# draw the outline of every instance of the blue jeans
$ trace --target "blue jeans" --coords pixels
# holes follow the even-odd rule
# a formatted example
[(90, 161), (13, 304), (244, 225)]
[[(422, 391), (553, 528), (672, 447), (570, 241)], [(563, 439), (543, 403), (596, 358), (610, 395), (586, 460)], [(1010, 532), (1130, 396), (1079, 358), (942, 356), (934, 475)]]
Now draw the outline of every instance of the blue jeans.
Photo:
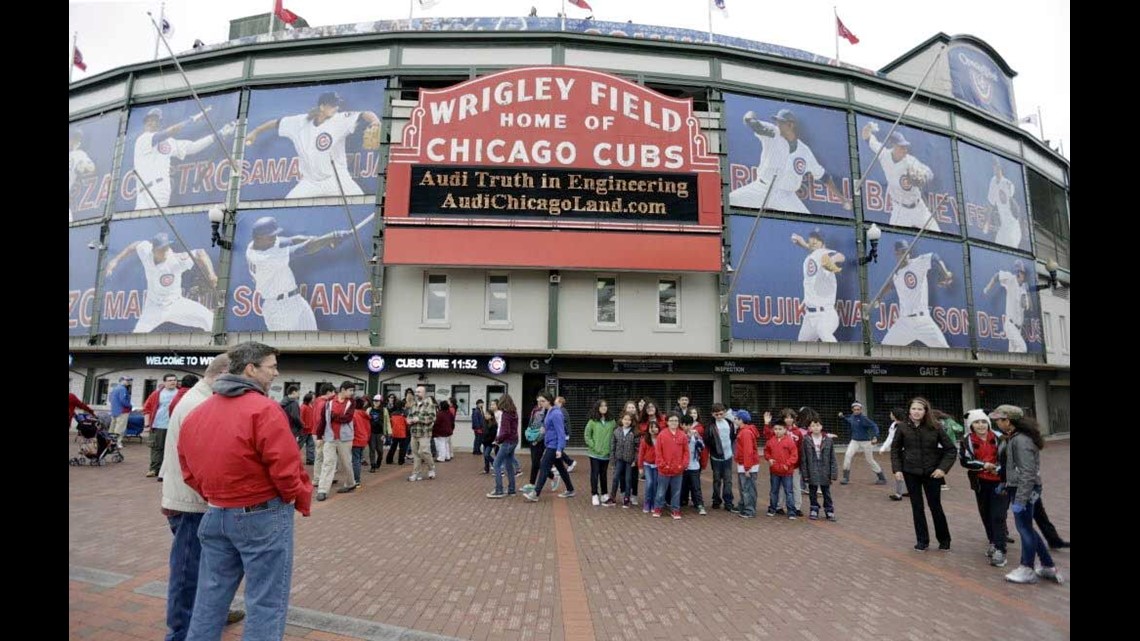
[(657, 466), (646, 464), (643, 467), (646, 480), (643, 505), (645, 510), (649, 511), (661, 508), (657, 498), (658, 494), (658, 486), (659, 476)]
[(681, 483), (684, 475), (676, 475), (670, 476), (658, 474), (656, 498), (655, 503), (657, 509), (663, 509), (666, 505), (666, 497), (669, 497), (668, 507), (673, 511), (680, 511), (680, 503)]
[(198, 582), (200, 557), (202, 548), (198, 538), (198, 529), (204, 515), (203, 513), (181, 512), (167, 518), (173, 537), (169, 560), (169, 577), (166, 617), (167, 633), (164, 641), (185, 641), (189, 627), (194, 605)]
[(711, 497), (712, 504), (715, 510), (723, 502), (726, 509), (732, 508), (734, 501), (732, 489), (732, 480), (735, 467), (733, 459), (729, 458), (725, 460), (710, 459), (710, 463), (713, 474)]
[[(1036, 486), (1024, 510), (1019, 513), (1014, 513), (1015, 524), (1021, 540), (1020, 564), (1030, 568), (1034, 567), (1034, 559), (1038, 557), (1043, 567), (1053, 567), (1054, 563), (1048, 548), (1041, 536), (1034, 527), (1034, 514), (1041, 492), (1041, 486)], [(1017, 488), (1009, 488), (1012, 494)]]
[(795, 509), (793, 499), (794, 485), (792, 476), (778, 476), (774, 474), (770, 474), (770, 482), (769, 511), (775, 511), (778, 506), (780, 489), (784, 489), (786, 507), (788, 508), (790, 514), (794, 514)]
[(494, 464), (494, 461), (497, 455), (497, 446), (491, 444), (483, 445), (482, 457), (483, 455), (484, 469), (485, 472), (489, 472)]
[(294, 537), (294, 507), (276, 498), (268, 502), (268, 509), (246, 513), (244, 508), (209, 508), (202, 519), (198, 533), (202, 548), (199, 579), (188, 637), (189, 641), (216, 641), (221, 639), (230, 604), (242, 579), (246, 578), (245, 601), (247, 613), (243, 641), (279, 641), (284, 637), (292, 572)]
[[(493, 466), (495, 479), (495, 494), (503, 494), (502, 472), (505, 465), (508, 479), (508, 494), (516, 494), (514, 452), (518, 443), (500, 443), (498, 454), (495, 457)], [(487, 446), (487, 451), (490, 451), (491, 447)]]
[(620, 459), (614, 459), (614, 473), (610, 492), (611, 496), (615, 501), (620, 488), (622, 494), (623, 500), (629, 500), (632, 486), (631, 481), (635, 473), (635, 468), (633, 463)]
[(757, 500), (756, 481), (757, 473), (750, 473), (747, 477), (745, 473), (738, 473), (741, 495), (741, 500), (739, 505), (741, 514), (747, 516), (755, 516)]

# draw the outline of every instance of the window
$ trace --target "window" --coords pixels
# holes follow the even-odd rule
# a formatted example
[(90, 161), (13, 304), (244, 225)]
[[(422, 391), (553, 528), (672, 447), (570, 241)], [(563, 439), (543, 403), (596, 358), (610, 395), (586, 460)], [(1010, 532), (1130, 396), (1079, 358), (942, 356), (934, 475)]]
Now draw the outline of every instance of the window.
[(105, 378), (100, 378), (96, 380), (95, 387), (95, 396), (94, 405), (104, 405), (108, 404), (109, 388), (109, 379)]
[(404, 396), (403, 387), (398, 383), (392, 384), (391, 382), (383, 385), (383, 393), (386, 399), (393, 394), (398, 401), (404, 401)]
[(506, 393), (506, 386), (502, 385), (488, 385), (486, 388), (486, 402), (488, 406), (493, 401), (497, 401), (502, 395)]
[(679, 305), (679, 279), (672, 278), (659, 279), (657, 288), (658, 302), (658, 317), (657, 324), (662, 327), (676, 328), (680, 326)]
[(145, 379), (144, 382), (143, 394), (142, 398), (145, 399), (149, 398), (150, 394), (156, 390), (158, 386), (158, 379)]
[(486, 322), (492, 324), (505, 324), (510, 322), (510, 298), (509, 275), (496, 275), (492, 274), (487, 276), (486, 293)]
[(451, 399), (453, 404), (456, 409), (456, 418), (465, 420), (469, 420), (471, 408), (470, 401), (470, 385), (453, 385), (451, 391)]
[(1053, 352), (1053, 340), (1051, 320), (1051, 314), (1048, 312), (1043, 312), (1042, 317), (1046, 347), (1046, 351)]
[(1067, 195), (1064, 189), (1033, 170), (1027, 170), (1030, 205), (1032, 209), (1033, 229), (1035, 254), (1038, 260), (1045, 261), (1051, 258), (1056, 260), (1062, 268), (1070, 269), (1070, 231)]
[(617, 296), (617, 279), (613, 276), (596, 278), (596, 325), (617, 325), (618, 321)]
[(1067, 320), (1065, 316), (1058, 316), (1060, 326), (1059, 331), (1061, 339), (1062, 350), (1065, 354), (1069, 352), (1069, 340)]
[(448, 322), (449, 302), (449, 293), (448, 276), (441, 274), (428, 274), (425, 279), (423, 319), (425, 323), (444, 323)]

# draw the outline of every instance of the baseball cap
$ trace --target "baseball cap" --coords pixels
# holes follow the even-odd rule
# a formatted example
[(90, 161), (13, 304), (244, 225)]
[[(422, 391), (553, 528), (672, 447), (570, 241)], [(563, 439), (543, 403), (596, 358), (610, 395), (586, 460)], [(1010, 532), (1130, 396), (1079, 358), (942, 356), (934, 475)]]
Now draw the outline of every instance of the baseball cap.
[(171, 245), (171, 242), (167, 233), (163, 232), (159, 232), (153, 236), (151, 240), (152, 246), (156, 249), (166, 247)]
[(797, 118), (794, 112), (791, 109), (785, 108), (779, 110), (774, 116), (775, 120), (793, 123), (797, 123)]
[(858, 401), (856, 401), (851, 404), (851, 408), (853, 408), (857, 407), (862, 408), (864, 407), (862, 403)]
[(894, 251), (896, 252), (907, 251), (910, 246), (908, 242), (903, 240), (897, 240), (894, 245)]
[(989, 418), (994, 419), (1008, 419), (1015, 420), (1023, 418), (1024, 415), (1022, 409), (1016, 406), (1004, 404), (996, 407), (994, 411), (989, 414)]
[(252, 233), (253, 237), (264, 236), (274, 236), (278, 234), (282, 231), (278, 225), (276, 219), (271, 216), (266, 216), (258, 219), (253, 226)]
[(910, 142), (905, 138), (901, 132), (895, 131), (890, 134), (885, 143), (885, 147), (890, 148), (897, 146), (910, 146)]
[(337, 92), (332, 91), (321, 93), (318, 99), (318, 105), (322, 106), (325, 105), (335, 105), (340, 106), (343, 101)]
[(371, 399), (374, 401), (381, 401), (385, 400), (383, 395), (381, 394), (377, 394)]
[(821, 242), (825, 242), (825, 239), (820, 229), (819, 228), (815, 228), (808, 234), (808, 238), (815, 238), (821, 241)]
[(1023, 261), (1019, 260), (1015, 260), (1013, 267), (1015, 272), (1026, 272), (1026, 267)]
[(746, 410), (741, 409), (735, 411), (735, 416), (744, 423), (750, 423), (752, 419), (751, 414)]
[(133, 377), (124, 375), (119, 378), (119, 381), (133, 381)]
[(160, 119), (162, 118), (163, 114), (162, 110), (158, 107), (154, 107), (147, 111), (145, 118), (156, 117)]

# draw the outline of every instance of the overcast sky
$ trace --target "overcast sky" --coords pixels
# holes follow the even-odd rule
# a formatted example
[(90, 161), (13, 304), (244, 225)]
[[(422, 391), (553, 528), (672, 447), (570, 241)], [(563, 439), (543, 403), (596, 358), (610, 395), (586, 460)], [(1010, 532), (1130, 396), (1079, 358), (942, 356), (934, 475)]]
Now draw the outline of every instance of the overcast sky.
[[(989, 43), (1019, 75), (1014, 80), (1015, 99), (1021, 117), (1041, 109), (1045, 137), (1056, 147), (1061, 141), (1066, 157), (1071, 157), (1069, 94), (1070, 54), (1069, 24), (1070, 9), (1068, 0), (954, 0), (940, 3), (911, 0), (727, 0), (728, 18), (714, 11), (713, 29), (718, 33), (796, 48), (831, 57), (835, 55), (834, 5), (846, 26), (860, 39), (859, 45), (839, 44), (842, 61), (876, 70), (936, 33), (973, 35)], [(89, 67), (86, 73), (75, 70), (73, 80), (126, 64), (151, 59), (154, 54), (154, 31), (147, 20), (146, 10), (158, 16), (161, 2), (96, 0), (69, 3), (69, 56), (72, 34), (78, 32), (78, 45)], [(271, 10), (274, 0), (167, 0), (164, 13), (175, 30), (170, 42), (176, 51), (188, 50), (196, 37), (211, 45), (227, 39), (230, 20)], [(595, 19), (708, 30), (708, 0), (589, 0)], [(409, 17), (410, 0), (285, 0), (285, 6), (315, 26)], [(523, 16), (536, 6), (540, 16), (556, 16), (563, 0), (442, 0), (426, 12), (416, 4), (414, 15), (438, 17)], [(585, 17), (589, 13), (569, 5), (570, 17)], [(1037, 135), (1037, 126), (1022, 125)]]

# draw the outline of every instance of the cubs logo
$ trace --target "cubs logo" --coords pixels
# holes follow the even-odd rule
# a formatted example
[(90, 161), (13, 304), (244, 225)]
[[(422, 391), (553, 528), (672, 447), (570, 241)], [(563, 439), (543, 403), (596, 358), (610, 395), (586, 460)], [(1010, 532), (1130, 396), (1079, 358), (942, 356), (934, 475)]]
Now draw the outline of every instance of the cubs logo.
[(899, 179), (899, 183), (900, 187), (903, 191), (909, 191), (915, 186), (909, 174), (903, 174)]
[(972, 83), (975, 93), (981, 102), (985, 103), (989, 103), (993, 96), (993, 84), (985, 75), (971, 68), (969, 71)]
[(157, 148), (159, 153), (163, 155), (169, 155), (172, 151), (172, 145), (168, 139), (160, 142)]
[(316, 137), (315, 145), (318, 151), (327, 151), (332, 145), (333, 140), (330, 134), (323, 132)]
[(905, 272), (903, 278), (905, 286), (910, 289), (915, 289), (918, 285), (918, 280), (917, 275), (913, 272)]
[(805, 269), (805, 274), (810, 277), (815, 275), (818, 271), (818, 265), (814, 259), (808, 259)]
[(488, 363), (488, 371), (493, 374), (503, 374), (506, 370), (506, 360), (500, 356), (493, 356)]
[(171, 274), (162, 274), (159, 279), (160, 286), (168, 287), (173, 285), (175, 281), (175, 277)]
[(805, 174), (807, 169), (806, 164), (806, 160), (803, 158), (796, 157), (793, 162), (793, 169), (796, 174), (801, 176)]
[(381, 355), (371, 355), (367, 361), (367, 367), (370, 372), (377, 373), (383, 371), (386, 365), (385, 360)]

